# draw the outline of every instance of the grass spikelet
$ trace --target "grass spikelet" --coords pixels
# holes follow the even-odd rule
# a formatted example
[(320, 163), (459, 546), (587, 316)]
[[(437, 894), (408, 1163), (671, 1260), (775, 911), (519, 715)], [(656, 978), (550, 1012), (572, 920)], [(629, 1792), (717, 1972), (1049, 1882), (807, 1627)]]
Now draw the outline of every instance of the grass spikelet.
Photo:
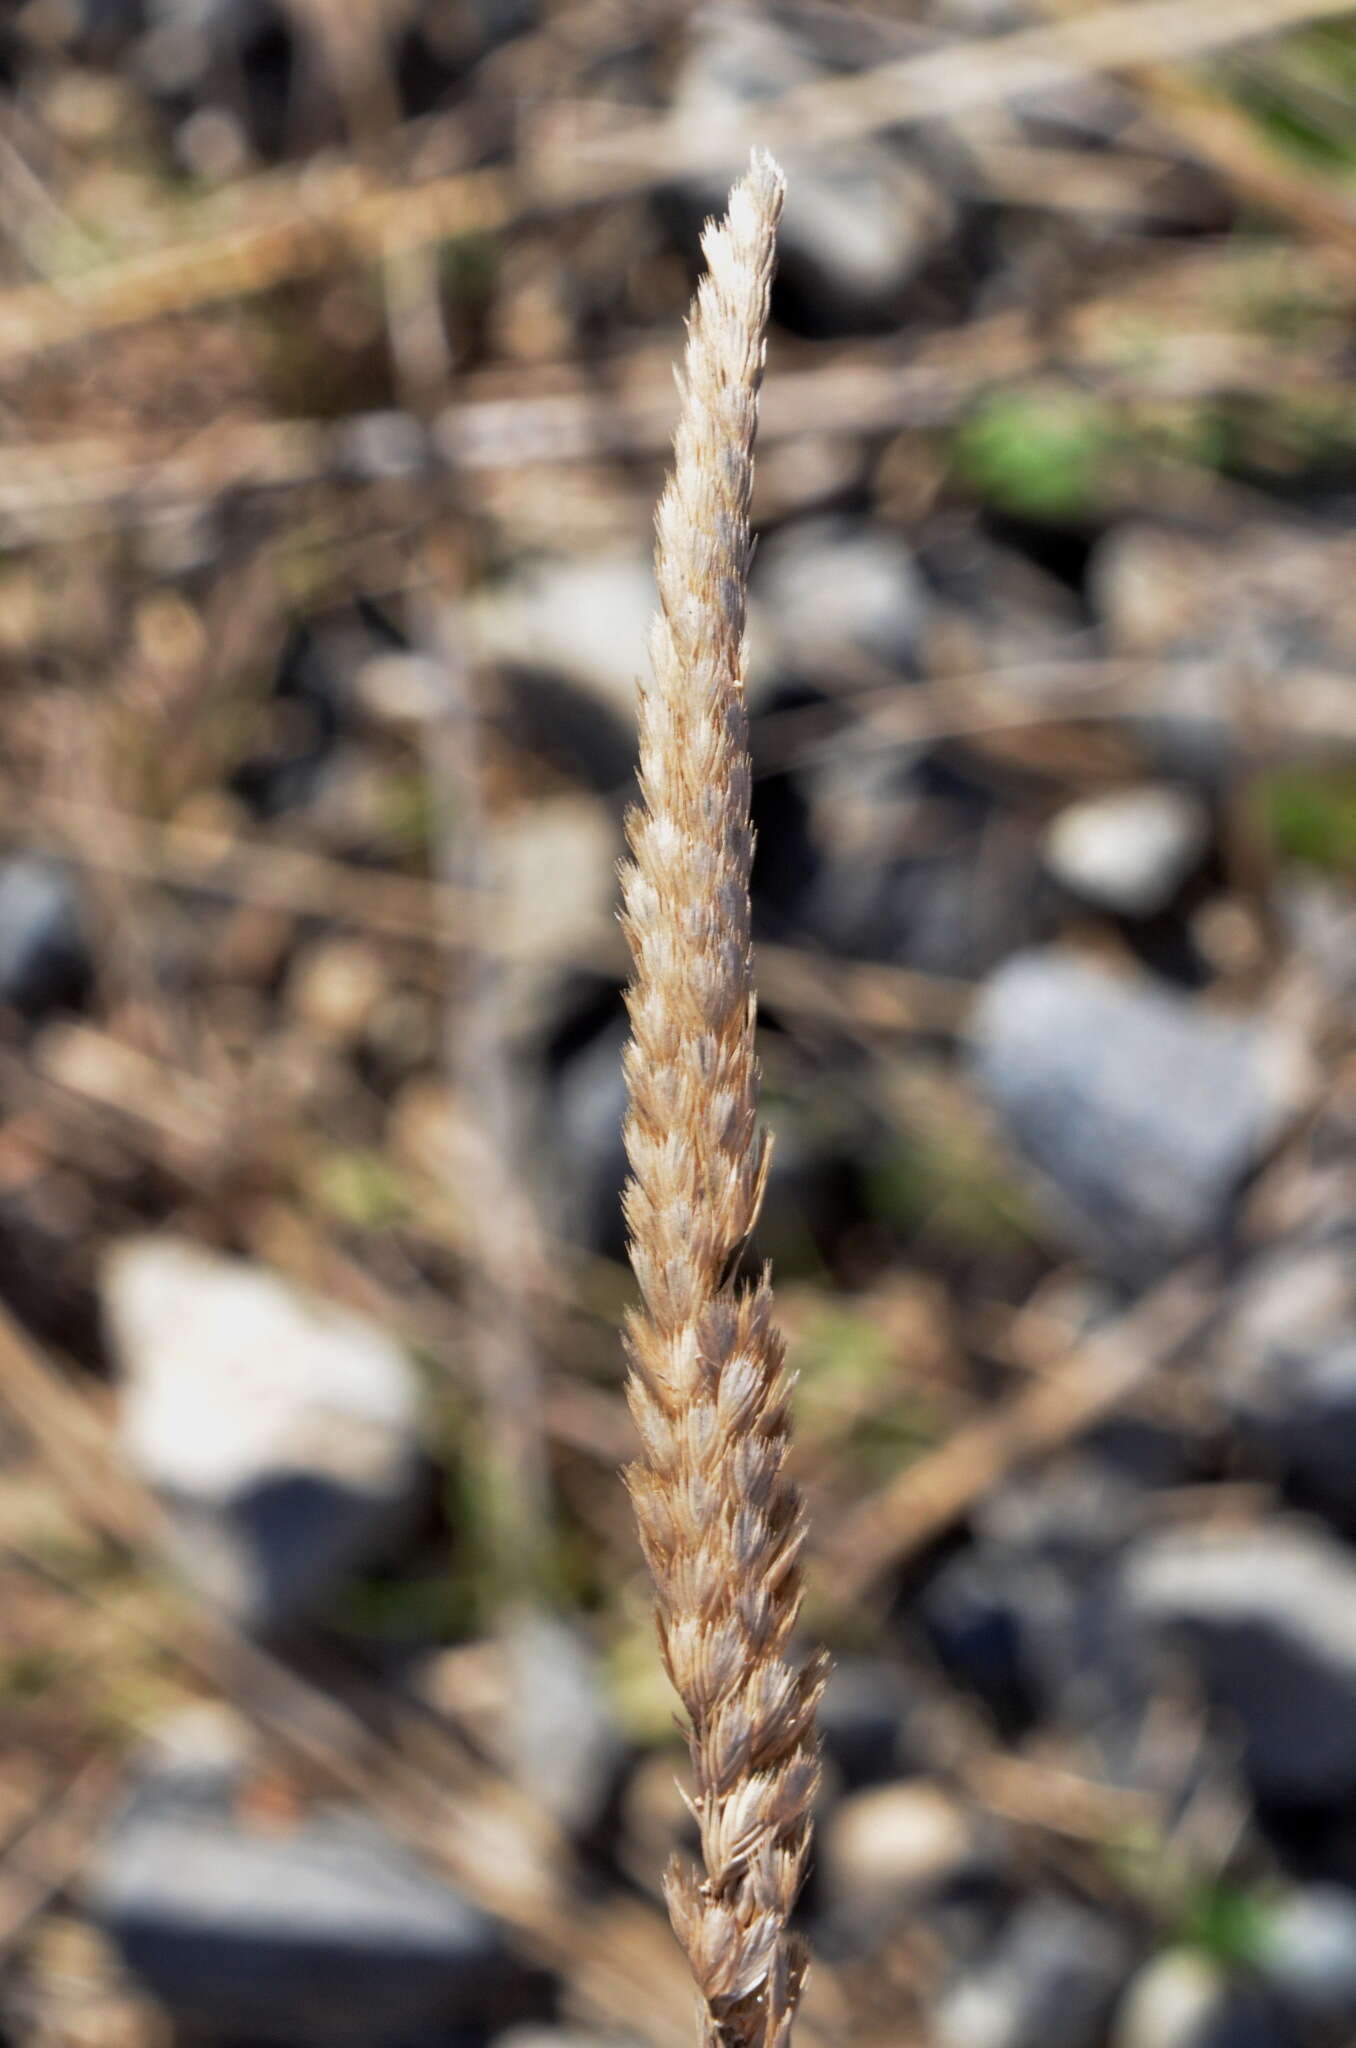
[(752, 844), (744, 650), (752, 453), (782, 176), (769, 157), (756, 153), (722, 220), (702, 237), (707, 267), (691, 315), (673, 470), (656, 514), (659, 611), (651, 638), (652, 678), (640, 692), (640, 803), (627, 820), (632, 858), (624, 871), (624, 922), (631, 948), (627, 1221), (643, 1305), (629, 1326), (630, 1394), (644, 1454), (628, 1475), (643, 1547), (654, 1580), (661, 1655), (686, 1712), (704, 1871), (674, 1863), (665, 1881), (670, 1913), (701, 1993), (703, 2048), (787, 2048), (806, 1958), (787, 1925), (804, 1872), (817, 1770), (813, 1724), (823, 1667), (796, 1662), (789, 1646), (798, 1611), (803, 1507), (785, 1471), (788, 1387), (766, 1274), (751, 1286), (733, 1277), (761, 1204), (768, 1152), (758, 1127), (749, 891)]

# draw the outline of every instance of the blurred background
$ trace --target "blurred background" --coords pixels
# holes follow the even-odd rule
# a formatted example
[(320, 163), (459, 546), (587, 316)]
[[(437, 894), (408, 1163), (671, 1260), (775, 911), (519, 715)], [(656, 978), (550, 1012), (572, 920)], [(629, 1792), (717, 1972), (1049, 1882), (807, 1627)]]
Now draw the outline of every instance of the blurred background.
[(751, 644), (761, 1042), (775, 1163), (761, 1232), (799, 1380), (796, 1463), (813, 1511), (806, 1635), (833, 1648), (803, 2048), (1347, 2048), (1356, 2037), (1356, 530), (1356, 23), (1328, 0), (761, 0), (8, 0), (0, 31), (0, 2042), (23, 2048), (684, 2048), (692, 2001), (657, 1895), (665, 1858), (688, 1841), (677, 1742), (624, 1488), (621, 977), (615, 879), (652, 589), (648, 550), (700, 227), (756, 139), (780, 152), (790, 179), (760, 444)]

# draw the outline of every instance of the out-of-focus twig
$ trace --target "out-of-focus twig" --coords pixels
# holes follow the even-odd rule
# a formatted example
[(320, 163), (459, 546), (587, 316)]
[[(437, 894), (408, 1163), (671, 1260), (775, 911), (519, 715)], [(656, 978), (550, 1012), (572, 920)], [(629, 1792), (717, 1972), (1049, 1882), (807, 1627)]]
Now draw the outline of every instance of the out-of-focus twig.
[[(512, 957), (494, 896), (404, 875), (363, 869), (294, 848), (203, 827), (166, 824), (110, 811), (72, 821), (68, 805), (39, 796), (26, 799), (16, 786), (0, 785), (10, 821), (28, 842), (122, 869), (141, 879), (361, 926), (442, 951), (462, 951), (471, 937), (500, 957)], [(964, 988), (883, 963), (864, 963), (858, 980), (852, 963), (836, 962), (837, 990), (826, 990), (793, 949), (771, 946), (760, 949), (762, 984), (769, 1000), (830, 1017), (852, 1003), (859, 987), (877, 1029), (938, 1029), (956, 1025), (966, 996)], [(585, 946), (573, 935), (560, 958), (608, 973), (621, 972), (623, 947), (613, 926), (600, 920), (595, 939)], [(545, 931), (522, 941), (540, 958), (551, 954), (551, 934)]]
[[(1265, 146), (1258, 123), (1220, 94), (1198, 83), (1160, 59), (1136, 63), (1129, 79), (1138, 97), (1146, 103), (1156, 123), (1201, 164), (1219, 174), (1235, 193), (1285, 220), (1302, 234), (1350, 250), (1356, 248), (1356, 207), (1341, 184), (1314, 174), (1294, 159), (1287, 160)], [(1089, 19), (1092, 12), (1078, 0), (1045, 0), (1045, 10), (1056, 24)]]
[(101, 1754), (92, 1759), (46, 1801), (24, 1829), (4, 1843), (0, 1864), (0, 1957), (8, 1952), (61, 1890), (69, 1884), (86, 1862), (90, 1845), (116, 1791), (118, 1772), (112, 1759)]
[(987, 40), (956, 43), (852, 75), (815, 81), (719, 126), (672, 117), (636, 125), (585, 146), (579, 137), (533, 156), (511, 174), (485, 169), (458, 173), (417, 186), (390, 187), (350, 163), (267, 187), (264, 217), (214, 230), (207, 225), (158, 249), (115, 259), (54, 284), (31, 285), (0, 295), (0, 362), (221, 299), (248, 296), (323, 270), (338, 260), (391, 256), (406, 248), (499, 230), (520, 218), (649, 189), (686, 172), (727, 176), (755, 142), (796, 153), (855, 137), (1000, 104), (1089, 75), (1179, 60), (1350, 10), (1348, 0), (1162, 0), (1130, 0), (1076, 20), (1023, 28)]
[(835, 1530), (820, 1573), (832, 1597), (847, 1603), (860, 1598), (887, 1572), (952, 1527), (988, 1489), (1020, 1463), (1068, 1443), (1110, 1413), (1202, 1329), (1217, 1304), (1217, 1291), (1202, 1270), (1188, 1267), (1156, 1287), (1110, 1329), (1079, 1343), (1058, 1368), (1023, 1388), (994, 1411), (969, 1422), (845, 1516)]
[[(1341, 405), (1347, 399), (1335, 350), (1300, 352), (1257, 335), (1164, 319), (1153, 331), (1154, 312), (1139, 305), (1147, 281), (1142, 270), (1131, 288), (1102, 293), (1064, 313), (1056, 347), (1018, 314), (995, 315), (923, 341), (904, 357), (896, 346), (802, 351), (769, 392), (763, 440), (772, 444), (805, 435), (872, 435), (903, 427), (920, 433), (949, 425), (989, 391), (1044, 371), (1077, 372), (1081, 390), (1116, 402), (1192, 406), (1212, 397), (1300, 395)], [(8, 448), (0, 488), (0, 537), (27, 546), (156, 519), (176, 508), (201, 506), (235, 494), (282, 492), (328, 479), (365, 481), (364, 422), (295, 418), (217, 424), (189, 437), (156, 433), (25, 444)], [(434, 419), (427, 433), (407, 422), (410, 465), (473, 479), (488, 472), (658, 454), (671, 435), (675, 402), (670, 378), (626, 358), (554, 386), (496, 375), (466, 380), (462, 395)], [(1347, 300), (1356, 281), (1340, 250), (1327, 249), (1307, 259), (1313, 289)], [(1165, 285), (1187, 291), (1202, 262), (1178, 259), (1166, 268)], [(1248, 260), (1237, 257), (1207, 265), (1222, 284), (1233, 267), (1242, 285)], [(1124, 348), (1124, 318), (1138, 313), (1143, 329), (1132, 357)], [(1287, 261), (1291, 289), (1304, 288), (1307, 264), (1292, 251)]]
[[(1173, 697), (1194, 674), (1191, 661), (1153, 663), (1110, 657), (1103, 660), (1054, 662), (905, 688), (891, 687), (854, 693), (840, 707), (815, 705), (775, 714), (766, 721), (764, 757), (777, 764), (802, 760), (840, 745), (844, 721), (870, 744), (908, 747), (952, 739), (1085, 723), (1150, 720), (1170, 715)], [(1356, 713), (1351, 676), (1342, 671), (1291, 669), (1268, 681), (1266, 745), (1254, 758), (1274, 760), (1309, 754), (1344, 753), (1356, 746)], [(1222, 704), (1221, 723), (1230, 716)]]
[(708, 120), (699, 127), (678, 117), (617, 136), (597, 145), (597, 154), (623, 166), (633, 163), (637, 149), (660, 149), (649, 163), (665, 165), (665, 174), (723, 168), (730, 155), (754, 138), (793, 153), (878, 131), (960, 114), (1058, 88), (1080, 78), (1158, 63), (1173, 63), (1302, 23), (1350, 12), (1347, 0), (1197, 0), (1188, 8), (1174, 0), (1129, 0), (1072, 18), (1020, 28), (982, 41), (952, 43), (865, 71), (805, 83), (714, 133)]
[[(537, 1595), (546, 1559), (549, 1510), (543, 1423), (543, 1388), (527, 1304), (547, 1260), (513, 1156), (512, 1105), (501, 991), (502, 961), (484, 941), (488, 920), (484, 910), (464, 924), (460, 944), (451, 952), (445, 1019), (445, 1058), (453, 1094), (457, 1180), (465, 1196), (470, 1236), (465, 1301), (486, 1443), (484, 1506), (492, 1548), (490, 1573), (496, 1598), (516, 1605)], [(424, 728), (424, 752), (436, 823), (438, 869), (443, 884), (480, 905), (492, 889), (479, 708), (467, 651), (446, 608), (428, 623), (437, 648), (443, 700)]]

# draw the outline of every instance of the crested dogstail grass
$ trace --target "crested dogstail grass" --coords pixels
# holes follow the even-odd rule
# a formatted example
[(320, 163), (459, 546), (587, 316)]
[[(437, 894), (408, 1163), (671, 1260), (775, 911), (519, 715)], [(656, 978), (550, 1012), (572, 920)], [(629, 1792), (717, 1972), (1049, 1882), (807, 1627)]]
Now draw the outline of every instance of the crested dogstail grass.
[(686, 1711), (704, 1870), (673, 1865), (665, 1883), (670, 1912), (701, 1994), (705, 2048), (786, 2048), (804, 1974), (804, 1950), (787, 1925), (804, 1873), (818, 1766), (814, 1722), (823, 1664), (793, 1657), (804, 1521), (799, 1495), (785, 1472), (789, 1388), (766, 1275), (750, 1286), (734, 1276), (760, 1207), (768, 1154), (758, 1130), (749, 887), (752, 848), (744, 651), (753, 442), (782, 179), (770, 157), (756, 154), (723, 219), (703, 234), (706, 267), (690, 320), (673, 471), (656, 513), (659, 605), (639, 714), (641, 802), (627, 821), (632, 858), (624, 872), (624, 922), (631, 947), (627, 1221), (643, 1305), (629, 1324), (630, 1398), (644, 1453), (628, 1475), (643, 1547), (654, 1579), (661, 1654)]

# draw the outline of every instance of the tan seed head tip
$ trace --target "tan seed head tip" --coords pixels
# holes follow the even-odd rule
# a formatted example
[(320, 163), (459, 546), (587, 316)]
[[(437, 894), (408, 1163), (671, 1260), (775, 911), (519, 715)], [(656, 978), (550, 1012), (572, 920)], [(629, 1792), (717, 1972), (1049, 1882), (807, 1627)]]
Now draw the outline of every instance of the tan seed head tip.
[(780, 212), (785, 197), (786, 185), (785, 175), (777, 161), (767, 149), (755, 146), (751, 151), (748, 171), (735, 190), (750, 189), (758, 200), (763, 210), (775, 218)]
[(719, 263), (721, 242), (727, 237), (733, 246), (747, 248), (769, 244), (780, 219), (787, 184), (780, 166), (768, 151), (756, 147), (751, 151), (748, 169), (731, 188), (723, 218), (708, 217), (701, 234), (701, 244), (709, 266), (713, 259), (713, 242), (717, 252), (714, 260)]
[(773, 157), (765, 150), (753, 149), (748, 170), (730, 190), (723, 227), (737, 245), (756, 244), (771, 239), (779, 221), (785, 197), (785, 177)]

